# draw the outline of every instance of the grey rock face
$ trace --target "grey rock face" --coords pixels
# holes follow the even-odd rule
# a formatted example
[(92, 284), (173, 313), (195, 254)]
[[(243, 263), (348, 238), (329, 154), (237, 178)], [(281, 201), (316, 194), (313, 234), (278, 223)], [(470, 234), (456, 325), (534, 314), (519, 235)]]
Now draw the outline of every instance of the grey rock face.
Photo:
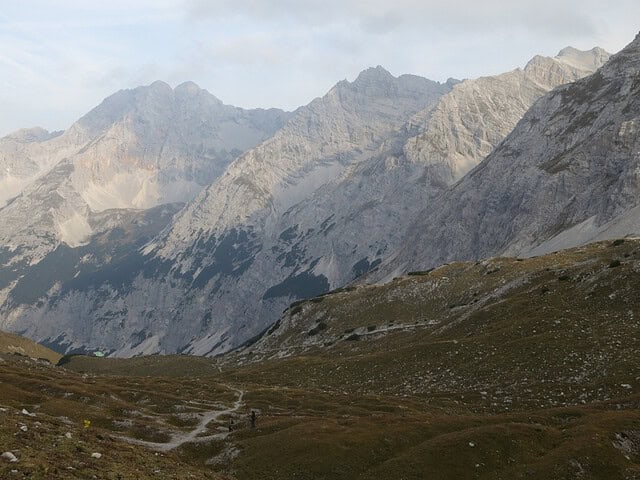
[(229, 163), (243, 152), (257, 145), (274, 134), (283, 124), (288, 115), (278, 110), (257, 110), (247, 111), (224, 104), (206, 91), (191, 83), (181, 84), (173, 90), (165, 83), (156, 82), (149, 86), (120, 92), (110, 97), (100, 106), (79, 120), (74, 127), (85, 132), (95, 140), (85, 145), (75, 158), (76, 170), (72, 179), (76, 188), (93, 211), (99, 211), (111, 208), (148, 208), (164, 203), (188, 201), (221, 174)]
[[(156, 206), (187, 202), (220, 174), (234, 158), (268, 138), (284, 124), (290, 114), (277, 110), (244, 110), (226, 105), (191, 82), (172, 89), (160, 81), (149, 86), (117, 92), (63, 133), (49, 133), (42, 129), (21, 130), (0, 140), (0, 308), (0, 328), (34, 331), (35, 325), (55, 332), (55, 323), (44, 326), (37, 305), (30, 305), (29, 321), (25, 320), (25, 303), (17, 300), (34, 270), (43, 275), (43, 266), (57, 265), (60, 251), (93, 245), (97, 241), (110, 243), (109, 229), (116, 235), (126, 226), (118, 223), (147, 209), (150, 216)], [(77, 272), (64, 268), (52, 274), (61, 285), (70, 280)], [(36, 281), (32, 292), (45, 300), (52, 293)], [(140, 227), (145, 242), (152, 238), (146, 228)], [(139, 246), (138, 239), (128, 247), (133, 253)], [(63, 320), (58, 326), (63, 333), (68, 325)], [(82, 323), (97, 316), (84, 316)], [(124, 248), (117, 241), (111, 247)], [(77, 328), (87, 330), (81, 323)], [(171, 216), (160, 227), (165, 227)]]
[(20, 249), (31, 264), (37, 262), (61, 242), (73, 247), (84, 244), (92, 234), (88, 221), (91, 212), (98, 212), (119, 208), (145, 209), (165, 204), (188, 201), (218, 176), (235, 157), (269, 137), (282, 126), (287, 116), (284, 112), (259, 110), (247, 111), (226, 105), (194, 84), (183, 84), (173, 90), (161, 81), (148, 86), (116, 93), (78, 121), (67, 132), (52, 135), (41, 129), (23, 130), (0, 140), (0, 203), (0, 222), (4, 227), (0, 234), (0, 244), (11, 250)]
[[(381, 68), (364, 71), (354, 83), (341, 82), (325, 96), (298, 110), (273, 137), (241, 156), (180, 212), (167, 229), (125, 260), (128, 268), (117, 262), (104, 264), (102, 282), (93, 282), (85, 289), (76, 285), (48, 292), (38, 301), (11, 308), (10, 326), (35, 338), (51, 340), (67, 349), (98, 344), (120, 355), (180, 351), (199, 354), (218, 354), (261, 332), (292, 301), (344, 285), (373, 268), (402, 244), (407, 227), (426, 214), (422, 208), (442, 208), (435, 200), (504, 138), (534, 101), (555, 86), (582, 77), (607, 56), (595, 49), (592, 53), (566, 52), (555, 59), (535, 58), (526, 68), (500, 76), (464, 82), (440, 84), (409, 75), (395, 78)], [(87, 128), (100, 129), (100, 123), (91, 119)]]
[[(334, 119), (328, 130), (315, 125), (313, 131), (323, 132), (320, 138), (355, 141), (343, 133), (357, 134), (361, 153), (326, 151), (300, 141), (302, 129), (283, 130), (270, 141), (235, 162), (226, 174), (180, 215), (167, 236), (147, 252), (181, 264), (180, 273), (194, 272), (197, 288), (189, 292), (204, 299), (205, 310), (188, 310), (191, 317), (208, 318), (209, 325), (196, 336), (197, 340), (187, 345), (186, 352), (199, 354), (216, 353), (258, 333), (293, 300), (314, 295), (345, 284), (379, 264), (383, 258), (400, 244), (405, 229), (414, 221), (420, 210), (482, 158), (482, 149), (497, 145), (535, 100), (558, 84), (584, 76), (589, 70), (570, 66), (558, 59), (536, 59), (537, 70), (531, 67), (498, 77), (461, 83), (434, 102), (430, 102), (419, 109), (405, 110), (404, 119), (389, 116), (387, 103), (376, 99), (390, 91), (388, 74), (379, 70), (367, 71), (351, 86), (340, 84), (324, 99), (330, 103), (338, 93), (342, 108), (351, 114), (341, 128), (335, 126), (335, 119), (347, 116), (322, 110), (323, 116)], [(230, 230), (236, 239), (240, 230), (247, 238), (234, 253), (239, 255), (227, 272), (220, 271), (220, 261), (203, 250), (220, 252)], [(365, 110), (360, 101), (352, 100), (364, 90), (366, 102), (380, 110), (374, 117), (370, 112), (363, 120), (350, 113)], [(439, 157), (430, 147), (436, 131), (447, 131)], [(372, 140), (380, 137), (380, 128), (389, 125), (393, 127), (384, 133), (382, 141), (370, 142), (360, 131), (378, 131)], [(485, 142), (466, 144), (461, 139), (465, 128), (471, 138), (484, 131)], [(213, 233), (188, 227), (203, 224), (216, 225)], [(384, 124), (373, 123), (381, 112), (388, 116)], [(484, 116), (477, 113), (482, 98), (486, 105)], [(289, 152), (293, 149), (289, 164), (280, 152)], [(553, 72), (544, 77), (542, 64)], [(308, 164), (299, 165), (300, 158), (309, 160)], [(311, 104), (313, 114), (321, 106)], [(240, 212), (238, 198), (244, 199)]]
[(376, 275), (379, 280), (400, 271), (425, 268), (452, 260), (475, 259), (502, 254), (533, 255), (601, 239), (640, 234), (640, 134), (640, 36), (592, 76), (555, 90), (536, 103), (512, 132), (488, 158), (457, 184), (434, 201), (436, 208), (425, 209), (420, 220), (412, 229), (402, 249), (386, 263)]
[(410, 139), (405, 148), (406, 157), (414, 161), (424, 163), (440, 170), (442, 176), (448, 184), (455, 182), (485, 158), (506, 135), (512, 131), (516, 124), (537, 99), (554, 88), (577, 80), (592, 73), (609, 59), (609, 54), (598, 48), (585, 52), (566, 47), (554, 58), (536, 56), (523, 69), (519, 69), (496, 76), (465, 81), (455, 87), (449, 95), (445, 96), (435, 109), (422, 118), (417, 118), (413, 121), (422, 125), (422, 133)]

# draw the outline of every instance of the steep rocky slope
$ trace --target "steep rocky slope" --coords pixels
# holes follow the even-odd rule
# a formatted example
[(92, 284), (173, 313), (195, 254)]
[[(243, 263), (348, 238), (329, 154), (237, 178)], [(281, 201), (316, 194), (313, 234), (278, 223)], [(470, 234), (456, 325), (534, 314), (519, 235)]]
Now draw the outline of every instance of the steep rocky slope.
[[(211, 334), (185, 351), (201, 354), (219, 351), (259, 331), (291, 301), (341, 286), (377, 265), (384, 256), (398, 246), (403, 232), (413, 221), (420, 208), (463, 174), (468, 166), (479, 161), (488, 145), (496, 145), (537, 98), (558, 84), (577, 79), (608, 58), (606, 53), (598, 49), (588, 52), (565, 50), (555, 59), (535, 57), (526, 68), (505, 75), (457, 84), (436, 102), (430, 101), (406, 120), (409, 110), (393, 119), (384, 109), (385, 116), (348, 117), (349, 131), (335, 121), (346, 117), (334, 114), (331, 132), (321, 136), (334, 142), (355, 141), (361, 146), (357, 155), (342, 152), (336, 162), (334, 150), (324, 150), (318, 155), (285, 128), (271, 141), (236, 161), (221, 180), (215, 183), (181, 214), (167, 235), (146, 252), (167, 261), (178, 262), (180, 274), (190, 274), (210, 305), (211, 313), (198, 307), (200, 318), (211, 317)], [(388, 101), (392, 76), (379, 69), (366, 72), (351, 86), (362, 99), (355, 101), (342, 92), (348, 85), (340, 84), (327, 96), (330, 100), (339, 93), (343, 110), (356, 112), (363, 101), (379, 109)], [(416, 153), (416, 145), (431, 145), (434, 130), (452, 132), (444, 142), (446, 154), (439, 154), (426, 147)], [(487, 137), (483, 144), (467, 145), (459, 140), (466, 125), (470, 133), (473, 124), (473, 135)], [(221, 257), (228, 254), (228, 234), (234, 241), (234, 264), (225, 270)], [(387, 132), (377, 134), (377, 118), (383, 119)], [(400, 77), (396, 82), (401, 85), (410, 78)], [(394, 99), (397, 109), (404, 104)], [(295, 167), (304, 158), (305, 166)], [(368, 132), (372, 143), (364, 141)]]
[[(284, 124), (289, 114), (278, 110), (244, 110), (226, 105), (191, 82), (172, 89), (161, 81), (148, 86), (118, 92), (80, 119), (65, 132), (49, 133), (41, 129), (22, 130), (0, 140), (0, 297), (0, 324), (11, 329), (12, 318), (22, 315), (24, 306), (46, 296), (55, 297), (63, 284), (92, 285), (104, 279), (100, 270), (114, 261), (113, 268), (136, 268), (122, 263), (123, 255), (130, 255), (166, 227), (181, 202), (187, 202), (218, 176), (235, 157), (269, 137)], [(86, 318), (97, 318), (109, 312), (81, 318), (79, 328), (89, 332), (93, 329)], [(59, 335), (56, 324), (51, 322), (47, 328), (52, 340)], [(35, 316), (31, 325), (25, 324), (18, 331), (25, 332), (41, 321)], [(72, 317), (77, 319), (81, 312), (71, 311)]]
[(536, 103), (514, 130), (483, 163), (434, 202), (437, 206), (423, 211), (398, 254), (392, 257), (375, 277), (388, 278), (396, 272), (429, 267), (451, 260), (474, 259), (500, 254), (532, 255), (597, 240), (640, 233), (639, 188), (640, 160), (638, 126), (640, 111), (640, 36), (592, 76), (555, 90)]
[(441, 175), (449, 184), (455, 182), (484, 159), (513, 129), (517, 123), (537, 99), (557, 86), (573, 82), (592, 73), (604, 64), (611, 56), (599, 47), (588, 51), (580, 51), (567, 46), (554, 58), (537, 56), (530, 60), (524, 69), (519, 69), (496, 76), (469, 80), (457, 85), (449, 95), (445, 96), (435, 109), (424, 118), (413, 119), (424, 131), (407, 142), (404, 153), (412, 160), (441, 169)]
[(21, 253), (16, 259), (36, 263), (61, 242), (73, 247), (87, 242), (93, 232), (89, 220), (91, 214), (113, 209), (144, 209), (164, 204), (188, 201), (221, 174), (228, 164), (241, 153), (269, 137), (283, 125), (288, 115), (281, 111), (245, 110), (225, 105), (206, 91), (189, 82), (172, 89), (162, 81), (149, 86), (117, 92), (62, 133), (51, 134), (40, 129), (19, 131), (0, 140), (0, 222), (4, 227), (0, 233), (0, 245), (12, 251), (19, 249)]
[[(354, 83), (341, 82), (325, 96), (298, 110), (280, 132), (233, 163), (220, 178), (193, 200), (173, 221), (170, 228), (145, 247), (143, 256), (133, 254), (126, 267), (119, 263), (103, 266), (121, 281), (90, 282), (87, 288), (63, 286), (60, 296), (41, 289), (36, 294), (42, 303), (24, 302), (8, 297), (6, 326), (50, 342), (57, 328), (56, 344), (71, 348), (98, 344), (123, 355), (156, 352), (218, 353), (258, 333), (294, 299), (311, 296), (345, 284), (374, 267), (391, 251), (395, 250), (420, 209), (455, 181), (514, 125), (529, 104), (555, 85), (581, 77), (608, 57), (599, 48), (586, 53), (568, 49), (554, 59), (535, 57), (525, 69), (498, 76), (466, 82), (439, 84), (413, 76), (394, 77), (380, 67), (363, 72)], [(81, 327), (86, 318), (92, 319), (90, 328)], [(469, 143), (470, 136), (483, 141)]]
[[(86, 288), (63, 288), (63, 294), (51, 298), (50, 305), (36, 305), (9, 297), (11, 308), (8, 322), (12, 329), (52, 340), (50, 336), (55, 329), (64, 333), (57, 343), (68, 337), (72, 347), (98, 342), (127, 355), (157, 350), (176, 351), (197, 338), (213, 332), (219, 339), (206, 339), (207, 351), (211, 351), (219, 341), (225, 349), (240, 336), (251, 336), (260, 329), (263, 322), (255, 314), (264, 292), (240, 298), (252, 287), (238, 288), (238, 277), (253, 260), (252, 255), (261, 249), (266, 223), (278, 220), (278, 216), (359, 161), (370, 157), (416, 113), (434, 102), (451, 87), (417, 77), (404, 76), (397, 79), (379, 67), (363, 72), (354, 83), (341, 82), (324, 97), (299, 110), (275, 136), (231, 165), (223, 176), (199, 196), (179, 216), (168, 233), (149, 245), (144, 256), (139, 255), (128, 262), (139, 270), (127, 267), (124, 274), (121, 264), (105, 267), (113, 272), (110, 276), (124, 278), (123, 283), (92, 283)], [(85, 318), (93, 318), (91, 331), (80, 326)], [(216, 303), (216, 294), (230, 300), (227, 304)], [(34, 317), (52, 319), (44, 323), (27, 320)], [(247, 310), (245, 325), (239, 320)], [(68, 312), (78, 312), (70, 322)], [(47, 291), (39, 290), (41, 295), (48, 296)]]

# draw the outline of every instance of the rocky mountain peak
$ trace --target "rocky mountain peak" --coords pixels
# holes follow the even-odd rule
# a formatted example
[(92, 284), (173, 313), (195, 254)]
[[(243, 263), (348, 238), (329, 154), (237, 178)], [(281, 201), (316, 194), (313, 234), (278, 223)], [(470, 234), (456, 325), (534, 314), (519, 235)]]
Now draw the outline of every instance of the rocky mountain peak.
[(570, 46), (561, 50), (555, 58), (561, 62), (582, 70), (587, 70), (592, 71), (602, 66), (610, 58), (611, 54), (599, 47), (595, 47), (590, 50), (585, 51), (579, 50)]
[(215, 105), (224, 106), (223, 102), (212, 94), (207, 90), (202, 88), (192, 81), (187, 81), (177, 85), (173, 91), (177, 100), (180, 100), (186, 98), (194, 98), (201, 99), (205, 97), (210, 105), (217, 104)]
[(61, 132), (51, 132), (41, 127), (34, 127), (32, 128), (27, 128), (18, 130), (4, 137), (4, 139), (26, 144), (43, 142), (61, 134)]
[(173, 90), (169, 84), (161, 80), (156, 80), (148, 86), (141, 86), (136, 88), (135, 90), (141, 92), (145, 92), (150, 91), (154, 92), (169, 93)]
[[(7, 294), (14, 305), (29, 305), (12, 319), (11, 327), (38, 338), (54, 340), (63, 330), (66, 342), (86, 346), (96, 339), (123, 355), (158, 352), (218, 353), (260, 332), (292, 300), (311, 296), (348, 283), (376, 266), (405, 242), (404, 231), (417, 221), (446, 252), (455, 247), (462, 255), (495, 248), (467, 235), (444, 234), (449, 218), (434, 218), (434, 212), (448, 211), (449, 205), (434, 202), (466, 181), (460, 178), (500, 144), (527, 111), (545, 92), (591, 73), (556, 59), (540, 57), (531, 72), (520, 69), (498, 76), (466, 81), (452, 89), (454, 81), (443, 84), (412, 75), (396, 77), (380, 66), (365, 70), (352, 82), (341, 82), (327, 94), (292, 114), (249, 111), (213, 104), (213, 96), (190, 81), (173, 89), (161, 82), (116, 94), (95, 111), (96, 126), (123, 117), (83, 146), (64, 169), (56, 170), (57, 184), (50, 175), (38, 187), (31, 190), (48, 220), (51, 202), (58, 201), (56, 225), (32, 230), (53, 239), (60, 230), (64, 242), (78, 253), (77, 270), (87, 270), (82, 261), (96, 235), (95, 212), (105, 215), (113, 208), (146, 208), (166, 202), (193, 200), (157, 235), (118, 263), (103, 266), (119, 280), (87, 282), (92, 273), (78, 280), (74, 269), (49, 283), (20, 280), (21, 271), (9, 278), (20, 283)], [(479, 185), (490, 187), (487, 214), (504, 206), (509, 189), (494, 187), (502, 171), (514, 171), (504, 185), (516, 185), (524, 166), (508, 158)], [(9, 206), (14, 216), (0, 215), (0, 224), (22, 227), (23, 219), (35, 203), (24, 195)], [(471, 211), (485, 197), (479, 194), (456, 203), (451, 217)], [(69, 263), (65, 253), (37, 251), (47, 262), (36, 273), (60, 262)], [(506, 219), (488, 224), (487, 239), (499, 238)], [(413, 243), (421, 248), (407, 256), (407, 265), (429, 250), (421, 236)], [(94, 332), (85, 333), (86, 318), (103, 319)], [(64, 291), (49, 302), (53, 282), (64, 283)], [(564, 50), (563, 58), (581, 60), (578, 50)], [(517, 189), (516, 193), (537, 191), (535, 184)], [(625, 138), (633, 139), (633, 125), (625, 125)], [(527, 149), (513, 145), (512, 151), (530, 152), (539, 142)], [(548, 168), (562, 172), (562, 158)], [(580, 118), (572, 111), (570, 116), (586, 123), (591, 117)], [(428, 262), (438, 258), (439, 251), (432, 251)], [(464, 222), (456, 221), (457, 231), (464, 231)], [(475, 178), (486, 166), (464, 178)], [(70, 319), (68, 311), (82, 312)], [(539, 204), (531, 212), (543, 211)]]
[(609, 79), (613, 79), (622, 76), (626, 77), (636, 75), (640, 72), (640, 32), (633, 41), (617, 54), (613, 55), (605, 67), (601, 71), (602, 76)]
[(399, 266), (420, 269), (455, 260), (484, 258), (497, 255), (537, 255), (600, 240), (640, 234), (638, 134), (640, 50), (640, 40), (636, 39), (595, 73), (573, 83), (554, 89), (534, 104), (515, 128), (481, 164), (447, 191), (422, 213), (405, 243), (405, 248), (394, 260), (393, 270)]
[[(78, 120), (70, 130), (68, 134), (75, 134), (79, 132), (88, 139), (101, 135), (117, 124), (124, 122), (127, 118), (134, 119), (132, 124), (139, 133), (146, 131), (148, 126), (160, 119), (164, 119), (165, 124), (175, 115), (176, 107), (184, 104), (188, 110), (204, 109), (208, 111), (217, 111), (224, 106), (220, 100), (193, 82), (185, 82), (174, 89), (165, 82), (159, 80), (147, 85), (131, 89), (121, 90), (106, 98), (102, 103)], [(150, 131), (154, 132), (158, 130), (154, 126)], [(233, 106), (228, 108), (233, 111)]]
[(559, 72), (559, 67), (564, 67), (565, 73), (569, 75), (564, 82), (574, 81), (578, 78), (573, 74), (576, 72), (583, 72), (581, 76), (585, 73), (593, 72), (604, 65), (609, 59), (611, 55), (603, 49), (598, 47), (585, 51), (579, 50), (573, 47), (566, 47), (559, 52), (557, 56), (553, 58), (540, 55), (534, 56), (527, 64), (524, 69), (525, 73), (536, 75), (536, 70), (543, 69), (546, 73), (552, 64), (558, 64), (554, 71)]
[(201, 87), (194, 82), (190, 81), (187, 81), (182, 83), (175, 87), (175, 91), (178, 92), (180, 91), (196, 93), (202, 91)]
[(358, 98), (367, 101), (373, 98), (404, 98), (414, 102), (422, 102), (426, 100), (425, 93), (429, 98), (434, 91), (448, 92), (452, 87), (449, 83), (443, 84), (415, 75), (403, 75), (396, 77), (380, 65), (362, 71), (353, 82), (341, 81), (331, 91), (343, 98)]
[(392, 81), (396, 78), (382, 66), (378, 65), (379, 66), (368, 68), (361, 72), (353, 83), (354, 84), (366, 84), (371, 82)]

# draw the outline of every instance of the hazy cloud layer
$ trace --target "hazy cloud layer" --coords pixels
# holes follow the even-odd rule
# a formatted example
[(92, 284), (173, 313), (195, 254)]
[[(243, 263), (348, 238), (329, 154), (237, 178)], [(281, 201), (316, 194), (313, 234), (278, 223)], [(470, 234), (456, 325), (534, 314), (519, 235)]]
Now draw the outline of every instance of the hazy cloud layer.
[(396, 74), (413, 73), (441, 81), (449, 77), (463, 78), (495, 73), (521, 66), (535, 53), (553, 55), (567, 44), (586, 49), (598, 45), (615, 52), (631, 40), (640, 28), (640, 2), (628, 0), (615, 2), (546, 0), (509, 2), (496, 0), (473, 1), (459, 0), (282, 0), (275, 2), (268, 0), (56, 0), (24, 0), (0, 5), (0, 73), (4, 88), (0, 90), (0, 134), (36, 124), (52, 129), (67, 128), (69, 124), (112, 92), (162, 79), (174, 84), (191, 79), (226, 102), (242, 106), (276, 106), (291, 109), (312, 100), (343, 78), (353, 79), (363, 68), (381, 64)]

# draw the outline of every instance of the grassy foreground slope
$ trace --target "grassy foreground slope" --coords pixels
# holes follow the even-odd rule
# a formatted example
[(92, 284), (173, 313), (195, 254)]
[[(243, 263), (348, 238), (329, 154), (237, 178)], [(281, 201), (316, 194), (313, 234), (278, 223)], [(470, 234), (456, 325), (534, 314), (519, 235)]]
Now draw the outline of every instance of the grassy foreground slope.
[[(57, 468), (55, 478), (147, 478), (159, 469), (162, 478), (190, 478), (211, 478), (219, 474), (241, 479), (635, 479), (640, 476), (640, 241), (630, 240), (601, 243), (533, 259), (493, 259), (476, 263), (458, 263), (404, 277), (381, 286), (359, 286), (293, 305), (265, 335), (243, 350), (217, 359), (154, 356), (127, 360), (74, 357), (61, 369), (7, 354), (0, 368), (0, 416), (0, 444), (4, 450), (18, 450), (18, 464), (0, 463), (0, 478), (11, 469), (30, 465), (32, 473)], [(18, 429), (25, 418), (48, 426), (45, 435), (31, 424), (27, 433)], [(72, 438), (84, 443), (66, 444), (65, 429), (73, 429)], [(250, 428), (249, 411), (258, 412), (256, 428)], [(34, 420), (19, 413), (22, 407), (38, 414)], [(108, 453), (97, 461), (89, 456), (95, 450)], [(80, 428), (85, 417), (93, 421), (89, 429)], [(202, 430), (198, 425), (214, 417)]]
[(34, 358), (44, 359), (54, 364), (60, 360), (61, 356), (60, 354), (52, 350), (23, 337), (13, 334), (5, 332), (0, 332), (0, 353), (22, 355)]

